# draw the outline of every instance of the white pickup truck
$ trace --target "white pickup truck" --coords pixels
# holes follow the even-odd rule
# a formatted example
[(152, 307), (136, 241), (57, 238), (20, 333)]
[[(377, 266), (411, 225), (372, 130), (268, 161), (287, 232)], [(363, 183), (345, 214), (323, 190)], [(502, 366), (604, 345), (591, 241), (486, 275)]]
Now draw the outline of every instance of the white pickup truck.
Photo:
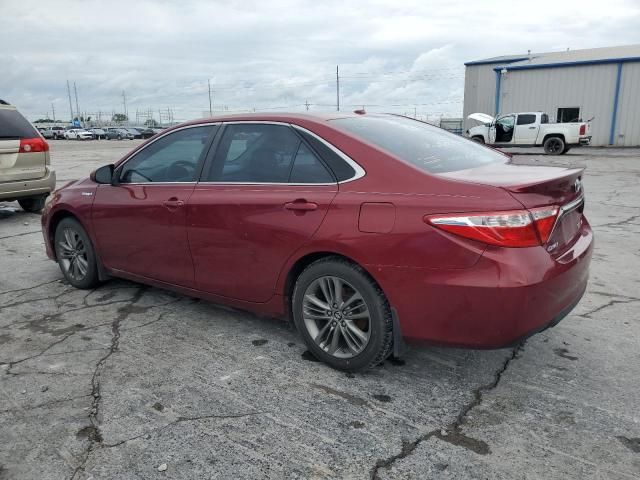
[(469, 137), (478, 142), (498, 147), (538, 147), (542, 146), (547, 154), (556, 155), (564, 154), (574, 147), (591, 144), (590, 122), (549, 123), (549, 116), (543, 112), (523, 112), (506, 114), (495, 117), (482, 113), (473, 113), (467, 117), (483, 124), (471, 128), (466, 132)]

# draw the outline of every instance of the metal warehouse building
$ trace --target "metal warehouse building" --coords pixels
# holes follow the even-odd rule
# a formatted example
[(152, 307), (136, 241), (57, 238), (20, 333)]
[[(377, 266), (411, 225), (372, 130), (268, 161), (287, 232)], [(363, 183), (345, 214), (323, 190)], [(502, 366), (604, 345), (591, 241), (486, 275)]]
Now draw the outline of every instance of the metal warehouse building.
[(544, 111), (548, 113), (551, 121), (564, 122), (593, 119), (591, 123), (592, 145), (640, 146), (640, 45), (625, 46), (534, 54), (495, 57), (466, 63), (464, 99), (464, 126), (465, 130), (477, 124), (466, 118), (470, 113), (480, 112), (494, 115), (527, 111)]

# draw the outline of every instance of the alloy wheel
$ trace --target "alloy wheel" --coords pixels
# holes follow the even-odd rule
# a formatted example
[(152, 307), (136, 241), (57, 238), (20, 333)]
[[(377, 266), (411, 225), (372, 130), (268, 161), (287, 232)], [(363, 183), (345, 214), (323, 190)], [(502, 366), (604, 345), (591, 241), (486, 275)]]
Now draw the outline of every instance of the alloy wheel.
[(86, 248), (84, 243), (78, 232), (70, 228), (64, 228), (62, 237), (58, 243), (58, 252), (60, 263), (65, 272), (73, 279), (77, 281), (83, 280), (87, 274), (88, 270), (89, 264)]
[(371, 316), (367, 305), (361, 293), (349, 283), (336, 276), (323, 276), (314, 280), (307, 288), (304, 295), (302, 316), (307, 330), (316, 345), (330, 355), (339, 358), (351, 358), (361, 353), (368, 344), (371, 331)]

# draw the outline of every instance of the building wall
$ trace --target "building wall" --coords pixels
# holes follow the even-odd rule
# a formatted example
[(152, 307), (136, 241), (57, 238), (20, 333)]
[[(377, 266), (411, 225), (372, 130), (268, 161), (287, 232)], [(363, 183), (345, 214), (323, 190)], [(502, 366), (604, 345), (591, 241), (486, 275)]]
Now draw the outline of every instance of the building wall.
[(622, 72), (619, 96), (617, 119), (614, 134), (614, 145), (621, 146), (640, 146), (640, 62), (629, 63), (622, 64)]
[(500, 64), (496, 64), (474, 65), (466, 66), (465, 75), (464, 104), (463, 107), (464, 131), (479, 123), (467, 119), (468, 115), (477, 112), (493, 115), (495, 108), (495, 99), (496, 77), (493, 69)]
[[(500, 89), (500, 113), (508, 113), (524, 111), (544, 111), (548, 113), (551, 121), (555, 121), (558, 107), (580, 107), (580, 117), (585, 120), (595, 117), (591, 124), (592, 144), (596, 146), (607, 146), (609, 142), (617, 76), (618, 63), (577, 66), (566, 66), (550, 68), (511, 70), (501, 76)], [(616, 124), (614, 135), (614, 145), (625, 146), (640, 146), (640, 62), (623, 63)], [(480, 112), (495, 115), (496, 72), (492, 70), (501, 64), (467, 66), (465, 78), (465, 93), (464, 106), (465, 130), (478, 123), (465, 118), (471, 113)]]
[(501, 80), (500, 113), (507, 113), (525, 111), (544, 111), (549, 114), (551, 123), (556, 121), (558, 107), (580, 107), (580, 117), (585, 120), (595, 117), (591, 124), (592, 141), (593, 145), (608, 145), (617, 73), (617, 64), (596, 65), (509, 71)]

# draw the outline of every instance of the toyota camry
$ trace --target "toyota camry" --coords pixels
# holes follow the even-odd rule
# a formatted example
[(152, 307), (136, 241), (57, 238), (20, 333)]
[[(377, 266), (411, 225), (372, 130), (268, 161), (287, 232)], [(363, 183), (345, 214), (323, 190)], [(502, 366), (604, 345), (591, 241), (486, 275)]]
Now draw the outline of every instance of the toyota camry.
[(474, 348), (503, 348), (557, 323), (573, 309), (585, 291), (594, 237), (585, 216), (581, 169), (515, 165), (507, 155), (416, 120), (392, 115), (338, 113), (325, 115), (273, 114), (216, 117), (183, 124), (162, 132), (112, 164), (97, 169), (88, 177), (68, 184), (53, 193), (44, 208), (42, 223), (48, 257), (57, 261), (68, 282), (78, 288), (91, 288), (111, 277), (121, 277), (267, 315), (292, 319), (312, 354), (335, 368), (352, 371), (368, 368), (401, 351), (405, 340)]

